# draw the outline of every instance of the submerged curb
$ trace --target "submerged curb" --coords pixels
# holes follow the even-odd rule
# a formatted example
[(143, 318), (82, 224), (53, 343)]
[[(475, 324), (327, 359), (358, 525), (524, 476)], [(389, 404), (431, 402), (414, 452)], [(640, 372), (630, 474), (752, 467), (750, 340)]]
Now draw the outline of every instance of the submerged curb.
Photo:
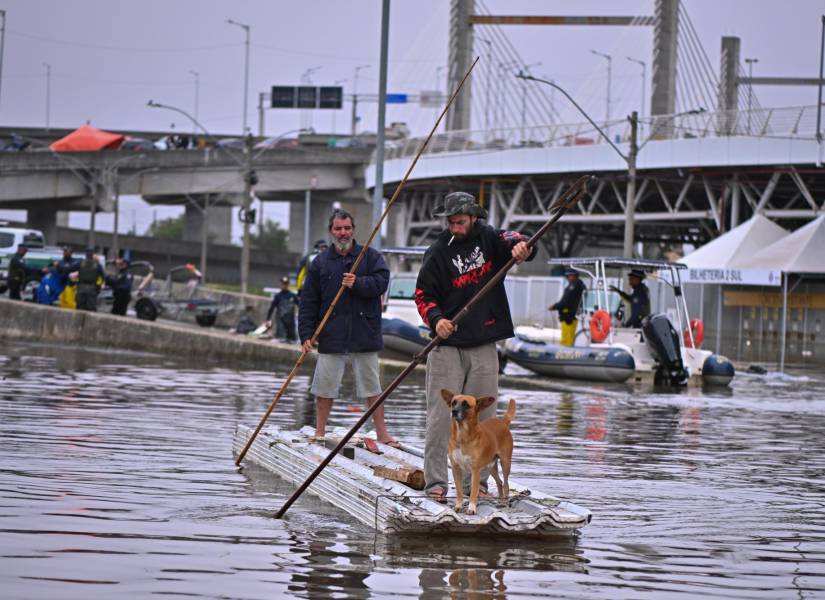
[[(296, 345), (257, 339), (212, 329), (186, 325), (164, 320), (148, 321), (108, 314), (71, 310), (0, 298), (0, 339), (80, 346), (87, 348), (115, 349), (148, 352), (213, 362), (240, 368), (261, 367), (272, 370), (275, 365), (292, 366), (301, 353)], [(628, 395), (626, 391), (593, 389), (586, 386), (574, 386), (536, 376), (522, 377), (500, 376), (499, 385), (516, 388), (541, 389), (558, 392), (569, 392), (622, 397)], [(404, 369), (408, 363), (403, 361), (381, 358), (380, 363), (383, 381)], [(422, 363), (409, 375), (414, 378), (423, 378), (425, 368)], [(304, 366), (314, 366), (318, 354), (312, 353), (304, 360)]]
[[(0, 338), (101, 348), (113, 348), (149, 352), (237, 364), (266, 364), (294, 362), (299, 355), (298, 346), (260, 340), (219, 331), (166, 321), (144, 321), (133, 318), (65, 309), (23, 302), (0, 299)], [(316, 358), (313, 353), (305, 359), (305, 364), (314, 364)]]

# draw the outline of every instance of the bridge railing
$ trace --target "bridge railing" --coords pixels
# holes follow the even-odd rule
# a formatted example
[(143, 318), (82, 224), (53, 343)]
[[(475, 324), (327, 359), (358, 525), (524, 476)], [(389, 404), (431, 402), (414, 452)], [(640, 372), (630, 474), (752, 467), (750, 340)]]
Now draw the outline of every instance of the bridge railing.
[[(773, 137), (814, 139), (816, 130), (816, 105), (757, 109), (749, 111), (734, 110), (713, 112), (693, 112), (651, 117), (640, 120), (639, 133), (640, 142), (649, 138), (660, 140), (670, 139), (711, 138), (740, 136), (749, 137)], [(492, 152), (524, 148), (545, 148), (599, 145), (607, 143), (589, 122), (480, 130), (457, 130), (435, 135), (423, 154), (428, 155), (458, 152)], [(415, 155), (425, 138), (410, 138), (386, 143), (384, 160), (391, 160)], [(615, 143), (628, 143), (630, 134), (630, 126), (626, 118), (599, 124)]]

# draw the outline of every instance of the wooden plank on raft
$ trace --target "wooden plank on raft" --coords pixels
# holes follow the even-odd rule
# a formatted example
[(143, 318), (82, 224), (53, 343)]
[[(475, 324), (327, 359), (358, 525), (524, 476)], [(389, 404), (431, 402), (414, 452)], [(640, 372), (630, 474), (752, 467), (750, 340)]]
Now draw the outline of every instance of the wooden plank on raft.
[(394, 468), (383, 466), (374, 466), (373, 471), (374, 475), (380, 477), (400, 482), (416, 490), (423, 490), (425, 485), (424, 475), (422, 470), (413, 468), (403, 468), (405, 467)]

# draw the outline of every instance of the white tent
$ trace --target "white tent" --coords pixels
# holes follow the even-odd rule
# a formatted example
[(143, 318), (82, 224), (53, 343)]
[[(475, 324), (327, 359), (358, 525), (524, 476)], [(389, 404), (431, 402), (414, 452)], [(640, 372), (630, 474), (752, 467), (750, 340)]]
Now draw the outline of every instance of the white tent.
[(778, 270), (784, 273), (806, 273), (825, 274), (825, 214), (794, 232), (766, 246), (762, 245), (759, 251), (742, 255), (731, 265), (743, 269), (752, 268), (766, 268)]
[(750, 219), (686, 256), (680, 262), (692, 268), (724, 268), (733, 266), (736, 262), (750, 256), (769, 245), (788, 235), (788, 231), (762, 215), (758, 214)]
[(780, 354), (780, 370), (784, 370), (784, 365), (787, 317), (788, 274), (825, 274), (825, 215), (822, 215), (801, 228), (748, 257), (744, 257), (737, 262), (735, 266), (745, 269), (757, 267), (780, 270), (782, 274), (783, 298), (781, 345)]

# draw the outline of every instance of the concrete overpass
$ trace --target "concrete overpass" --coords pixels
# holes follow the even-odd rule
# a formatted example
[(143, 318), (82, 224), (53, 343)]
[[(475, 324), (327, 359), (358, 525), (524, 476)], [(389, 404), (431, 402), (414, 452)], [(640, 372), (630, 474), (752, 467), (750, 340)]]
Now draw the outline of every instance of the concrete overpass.
[[(244, 159), (242, 151), (223, 148), (208, 148), (204, 150), (184, 150), (139, 152), (113, 151), (58, 153), (48, 151), (7, 152), (0, 163), (0, 207), (27, 209), (29, 225), (45, 230), (49, 239), (54, 239), (58, 211), (91, 209), (94, 205), (98, 211), (113, 211), (117, 195), (140, 195), (149, 203), (186, 205), (187, 221), (202, 222), (201, 208), (209, 206), (210, 230), (217, 230), (217, 241), (228, 243), (231, 229), (232, 207), (240, 206), (244, 183)], [(326, 219), (332, 202), (341, 202), (356, 213), (362, 222), (368, 222), (370, 213), (364, 189), (363, 172), (372, 150), (365, 148), (350, 148), (299, 147), (258, 152), (252, 164), (258, 178), (253, 194), (265, 201), (287, 201), (292, 204), (290, 230), (290, 250), (300, 252), (303, 246), (305, 192), (312, 189), (312, 203), (310, 235), (314, 238), (326, 234)], [(199, 227), (187, 227), (187, 240), (196, 241), (200, 238)]]
[[(654, 120), (644, 124), (639, 155), (636, 194), (636, 240), (666, 245), (682, 242), (702, 243), (758, 212), (792, 227), (825, 212), (825, 177), (818, 165), (822, 149), (815, 139), (816, 106), (761, 109), (748, 114), (738, 111), (655, 117), (672, 131), (664, 140), (652, 128)], [(521, 128), (485, 131), (452, 131), (434, 138), (416, 167), (392, 215), (390, 244), (425, 244), (442, 226), (429, 213), (446, 192), (461, 189), (475, 193), (490, 211), (490, 221), (497, 226), (530, 232), (546, 219), (546, 207), (581, 173), (592, 173), (599, 178), (575, 213), (564, 216), (548, 250), (554, 255), (579, 254), (589, 246), (615, 246), (620, 252), (625, 214), (627, 163), (586, 123), (529, 128), (526, 138)], [(394, 145), (388, 152), (384, 168), (385, 186), (399, 181), (422, 140), (412, 139)], [(619, 150), (628, 154), (627, 122), (617, 120), (610, 131), (620, 132)], [(367, 168), (367, 187), (373, 186), (374, 166)]]

